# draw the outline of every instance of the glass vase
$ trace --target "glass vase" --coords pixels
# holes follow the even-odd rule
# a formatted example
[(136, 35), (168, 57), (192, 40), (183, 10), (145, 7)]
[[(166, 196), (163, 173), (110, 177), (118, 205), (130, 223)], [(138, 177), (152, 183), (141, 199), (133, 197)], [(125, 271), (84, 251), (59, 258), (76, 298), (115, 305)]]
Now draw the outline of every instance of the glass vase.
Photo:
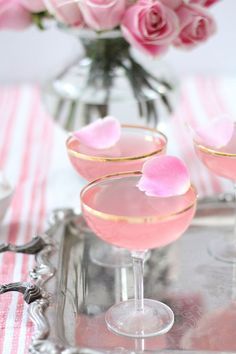
[[(129, 45), (118, 30), (99, 33), (89, 30), (68, 30), (73, 35), (78, 37), (84, 48), (84, 56), (68, 66), (51, 82), (47, 84), (43, 91), (43, 98), (48, 111), (63, 128), (69, 131), (77, 129), (99, 118), (112, 115), (118, 118), (123, 123), (157, 126), (158, 122), (170, 114), (176, 101), (177, 91), (176, 79), (156, 60), (155, 73), (137, 60), (131, 52)], [(149, 60), (145, 58), (146, 65)]]

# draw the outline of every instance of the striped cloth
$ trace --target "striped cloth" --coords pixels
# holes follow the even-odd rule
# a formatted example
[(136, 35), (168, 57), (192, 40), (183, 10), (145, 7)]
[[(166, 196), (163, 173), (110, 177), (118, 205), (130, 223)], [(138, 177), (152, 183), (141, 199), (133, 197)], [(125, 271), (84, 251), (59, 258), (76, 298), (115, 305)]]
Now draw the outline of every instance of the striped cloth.
[[(7, 242), (22, 244), (28, 241), (45, 227), (45, 221), (50, 210), (57, 207), (74, 207), (79, 205), (79, 191), (85, 183), (72, 169), (67, 158), (64, 143), (66, 134), (58, 127), (52, 121), (43, 110), (40, 101), (39, 89), (26, 85), (19, 87), (5, 87), (0, 89), (0, 169), (4, 170), (7, 176), (15, 187), (15, 194), (10, 208), (0, 228), (0, 242)], [(236, 102), (235, 98), (236, 86), (236, 80), (228, 78), (216, 79), (199, 77), (186, 79), (182, 85), (180, 102), (175, 114), (169, 121), (161, 124), (169, 139), (168, 152), (182, 157), (187, 163), (191, 172), (193, 182), (197, 188), (200, 196), (221, 192), (225, 190), (230, 190), (231, 186), (229, 182), (212, 175), (198, 160), (194, 154), (186, 123), (195, 124), (200, 121), (207, 120), (209, 116), (215, 116), (221, 113), (236, 115)], [(33, 329), (32, 325), (27, 316), (27, 305), (23, 304), (22, 296), (15, 293), (8, 293), (0, 297), (0, 354), (20, 354), (27, 353)], [(0, 255), (0, 283), (5, 283), (29, 280), (28, 273), (33, 266), (34, 260), (32, 256), (17, 254), (6, 253)]]

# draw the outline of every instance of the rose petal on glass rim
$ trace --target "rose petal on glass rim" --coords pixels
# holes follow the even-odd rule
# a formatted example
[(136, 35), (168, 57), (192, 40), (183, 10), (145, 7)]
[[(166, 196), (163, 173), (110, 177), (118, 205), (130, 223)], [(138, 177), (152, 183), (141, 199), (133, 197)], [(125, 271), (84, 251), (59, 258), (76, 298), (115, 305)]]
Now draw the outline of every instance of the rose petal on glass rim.
[(115, 118), (111, 116), (104, 117), (106, 118), (96, 120), (96, 121), (88, 125), (73, 133), (73, 136), (78, 139), (80, 143), (92, 148), (97, 149), (104, 149), (109, 148), (116, 144), (120, 138), (121, 132), (121, 126), (119, 121)]
[(226, 145), (230, 141), (233, 134), (234, 128), (234, 123), (232, 120), (227, 117), (221, 117), (212, 120), (203, 125), (200, 126), (195, 129), (194, 136), (194, 138), (198, 143), (213, 147), (215, 148), (219, 148)]
[(144, 163), (142, 171), (142, 176), (136, 186), (148, 196), (161, 197), (169, 197), (174, 196), (181, 195), (187, 192), (190, 187), (190, 177), (188, 169), (184, 162), (177, 157), (164, 155), (166, 156), (158, 156), (151, 159)]

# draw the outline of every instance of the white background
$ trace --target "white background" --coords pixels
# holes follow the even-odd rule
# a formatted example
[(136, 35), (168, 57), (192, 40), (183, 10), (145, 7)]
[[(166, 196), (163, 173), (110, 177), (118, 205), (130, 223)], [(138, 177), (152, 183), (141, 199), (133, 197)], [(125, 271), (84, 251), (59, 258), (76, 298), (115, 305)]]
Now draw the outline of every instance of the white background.
[[(53, 29), (42, 32), (34, 28), (31, 28), (26, 31), (17, 33), (4, 31), (0, 32), (0, 82), (37, 81), (43, 81), (55, 75), (80, 49), (77, 40), (71, 36), (65, 34)], [(173, 49), (167, 54), (165, 59), (174, 69), (180, 76), (197, 74), (220, 75), (227, 75), (236, 76), (236, 24), (235, 20), (236, 8), (236, 0), (222, 0), (220, 3), (212, 7), (211, 11), (214, 15), (216, 19), (218, 27), (218, 33), (205, 44), (190, 52), (185, 52)]]

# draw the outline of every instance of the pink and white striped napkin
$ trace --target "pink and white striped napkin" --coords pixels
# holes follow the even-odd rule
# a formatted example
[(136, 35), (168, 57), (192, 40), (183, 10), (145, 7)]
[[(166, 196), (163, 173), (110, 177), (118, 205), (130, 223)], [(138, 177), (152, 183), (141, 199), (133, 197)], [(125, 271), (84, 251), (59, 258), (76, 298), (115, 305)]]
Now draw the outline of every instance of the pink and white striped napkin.
[[(30, 87), (17, 88), (5, 88), (0, 90), (0, 168), (5, 170), (15, 188), (15, 194), (10, 209), (0, 230), (0, 242), (9, 242), (19, 244), (23, 244), (30, 240), (32, 236), (43, 229), (46, 212), (46, 195), (48, 171), (51, 159), (51, 150), (53, 142), (53, 123), (43, 112), (41, 108), (38, 90)], [(27, 307), (23, 302), (22, 296), (15, 293), (10, 293), (0, 296), (0, 354), (26, 353), (32, 332), (32, 325), (28, 320)], [(27, 280), (29, 270), (33, 265), (34, 260), (32, 256), (25, 256), (18, 254), (5, 253), (0, 255), (0, 283), (6, 283)]]

